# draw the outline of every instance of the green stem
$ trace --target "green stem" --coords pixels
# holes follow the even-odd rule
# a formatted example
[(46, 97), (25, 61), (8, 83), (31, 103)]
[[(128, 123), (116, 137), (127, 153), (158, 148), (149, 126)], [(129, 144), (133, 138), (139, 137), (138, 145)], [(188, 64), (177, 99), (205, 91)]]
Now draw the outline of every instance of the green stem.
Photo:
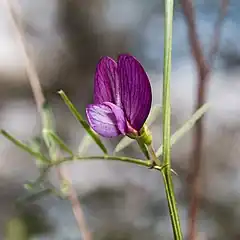
[(164, 58), (163, 81), (163, 141), (163, 165), (167, 167), (165, 167), (162, 172), (164, 183), (166, 195), (168, 203), (169, 211), (173, 230), (174, 238), (176, 240), (182, 240), (182, 235), (179, 216), (174, 192), (174, 188), (172, 180), (171, 169), (171, 155), (170, 151), (171, 147), (171, 113), (170, 90), (171, 64), (172, 42), (172, 34), (173, 12), (174, 0), (165, 0), (165, 15), (164, 44)]
[[(62, 163), (71, 161), (76, 160), (112, 160), (126, 162), (136, 164), (141, 166), (150, 167), (151, 167), (151, 161), (149, 161), (133, 158), (121, 156), (100, 155), (99, 155), (95, 156), (76, 156), (62, 159), (57, 161), (50, 164), (49, 163), (49, 167), (50, 167), (61, 164)], [(158, 166), (155, 166), (154, 169), (158, 170), (162, 170), (162, 168)]]
[(31, 155), (38, 159), (39, 159), (44, 163), (48, 163), (51, 161), (47, 158), (42, 154), (33, 150), (32, 148), (22, 142), (18, 140), (7, 132), (8, 131), (2, 130), (0, 130), (0, 134), (1, 134), (14, 144), (23, 150), (27, 152)]
[(158, 157), (157, 157), (153, 148), (152, 144), (148, 146), (148, 150), (150, 155), (152, 156), (152, 160), (159, 166), (161, 166), (161, 162), (159, 158), (158, 160)]
[(79, 122), (86, 131), (92, 138), (95, 142), (100, 148), (103, 152), (105, 154), (107, 154), (107, 150), (97, 133), (93, 131), (93, 130), (89, 125), (83, 118), (79, 112), (78, 112), (76, 108), (67, 96), (61, 89), (59, 92), (58, 92), (73, 115)]
[(163, 107), (163, 158), (164, 164), (170, 164), (170, 140), (171, 134), (170, 130), (171, 122), (171, 113), (170, 92), (170, 88), (171, 66), (171, 62), (172, 40), (172, 32), (173, 10), (173, 0), (165, 0), (165, 32), (164, 37), (165, 35), (164, 42), (164, 58), (163, 79), (163, 103), (162, 101)]
[(145, 144), (138, 138), (136, 138), (136, 140), (142, 152), (149, 161), (150, 158), (149, 153), (147, 148)]
[[(161, 168), (165, 189), (170, 215), (171, 220), (173, 229), (174, 237), (174, 239), (179, 240), (183, 239), (182, 238), (182, 234), (180, 225), (180, 221), (179, 219), (177, 206), (174, 193), (174, 189), (172, 180), (171, 169), (169, 170), (168, 168), (170, 167), (167, 165), (163, 165)], [(149, 153), (156, 164), (160, 166), (161, 162), (160, 161), (157, 157), (152, 145), (149, 145), (148, 147)]]
[(169, 170), (169, 165), (165, 165), (167, 166), (162, 169), (162, 174), (165, 187), (166, 196), (167, 198), (170, 216), (172, 224), (173, 231), (174, 237), (175, 240), (181, 240), (183, 239), (180, 222), (177, 205), (175, 197), (174, 188), (172, 178), (171, 170)]
[[(152, 163), (150, 160), (148, 161), (140, 159), (132, 158), (121, 156), (116, 156), (104, 155), (102, 156), (98, 155), (96, 156), (76, 156), (65, 158), (55, 161), (51, 161), (51, 163), (43, 170), (41, 174), (33, 184), (30, 184), (31, 187), (37, 186), (38, 185), (44, 180), (46, 175), (47, 175), (49, 170), (53, 167), (60, 165), (60, 164), (72, 161), (79, 160), (111, 160), (117, 161), (126, 162), (139, 165), (142, 166), (148, 167), (148, 168), (152, 167)], [(164, 170), (163, 169), (163, 167), (157, 166), (153, 166), (153, 169), (160, 171)]]
[(58, 144), (61, 149), (70, 154), (70, 156), (74, 156), (74, 154), (71, 150), (64, 142), (53, 130), (47, 129), (43, 129), (43, 132), (48, 135), (53, 138), (54, 142)]

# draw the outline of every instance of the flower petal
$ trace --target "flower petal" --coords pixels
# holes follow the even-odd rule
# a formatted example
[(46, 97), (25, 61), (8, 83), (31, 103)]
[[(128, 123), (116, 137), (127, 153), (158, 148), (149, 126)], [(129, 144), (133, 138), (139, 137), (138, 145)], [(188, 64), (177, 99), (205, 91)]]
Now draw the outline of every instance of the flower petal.
[(87, 117), (90, 125), (93, 129), (95, 131), (100, 135), (106, 137), (113, 137), (117, 136), (121, 134), (125, 134), (126, 132), (127, 127), (126, 122), (124, 117), (124, 113), (121, 108), (109, 102), (106, 102), (102, 104), (92, 104), (87, 106), (86, 111)]
[(133, 128), (139, 131), (142, 127), (147, 118), (150, 111), (152, 101), (152, 97), (151, 86), (147, 75), (141, 64), (132, 56), (124, 54), (119, 56), (118, 61), (118, 69), (117, 69), (120, 81), (121, 95), (122, 106), (125, 112), (127, 119)]
[(109, 102), (104, 102), (104, 104), (111, 108), (111, 109), (113, 112), (116, 118), (117, 124), (119, 130), (122, 134), (126, 134), (128, 130), (127, 131), (128, 127), (127, 129), (127, 124), (124, 114), (123, 110), (121, 108), (114, 104)]
[(102, 57), (98, 63), (95, 75), (94, 92), (94, 103), (97, 104), (101, 103), (106, 102), (106, 101), (115, 103), (115, 101), (116, 85), (115, 85), (117, 77), (117, 64), (112, 58), (108, 57)]

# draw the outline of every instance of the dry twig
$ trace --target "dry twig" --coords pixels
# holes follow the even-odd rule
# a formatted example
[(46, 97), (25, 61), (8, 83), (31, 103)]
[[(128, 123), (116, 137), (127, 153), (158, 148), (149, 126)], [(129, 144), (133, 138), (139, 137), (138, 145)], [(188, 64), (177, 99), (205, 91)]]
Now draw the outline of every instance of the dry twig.
[[(37, 72), (33, 63), (29, 55), (26, 40), (25, 42), (23, 28), (21, 21), (16, 20), (20, 18), (16, 14), (16, 10), (21, 10), (16, 3), (11, 3), (10, 0), (5, 0), (7, 9), (8, 9), (10, 17), (12, 24), (15, 29), (17, 40), (18, 45), (22, 52), (26, 66), (26, 71), (33, 93), (39, 114), (41, 114), (43, 105), (45, 101), (45, 98), (43, 94), (39, 78)], [(78, 225), (81, 232), (84, 240), (91, 240), (91, 234), (87, 226), (85, 221), (84, 216), (80, 203), (78, 199), (77, 193), (72, 184), (70, 178), (67, 174), (67, 169), (62, 167), (57, 168), (59, 177), (61, 181), (68, 181), (68, 198), (71, 203), (73, 212)]]
[[(209, 57), (208, 62), (205, 58), (197, 35), (195, 19), (195, 12), (193, 8), (192, 0), (181, 0), (181, 2), (187, 25), (188, 25), (188, 30), (189, 40), (193, 57), (195, 61), (198, 72), (198, 86), (197, 99), (195, 109), (196, 110), (200, 107), (205, 103), (207, 87), (207, 83), (209, 79), (209, 75), (214, 59), (219, 47), (219, 42), (221, 31), (222, 23), (226, 14), (228, 3), (229, 5), (229, 0), (222, 0), (221, 7), (218, 18), (216, 22), (214, 31), (213, 40), (210, 46)], [(191, 159), (191, 168), (190, 177), (191, 195), (191, 199), (189, 213), (188, 236), (188, 240), (195, 240), (197, 236), (196, 222), (198, 206), (199, 206), (200, 182), (200, 173), (202, 162), (202, 149), (204, 133), (203, 130), (203, 118), (198, 121), (195, 127), (195, 134), (193, 151), (193, 155)]]

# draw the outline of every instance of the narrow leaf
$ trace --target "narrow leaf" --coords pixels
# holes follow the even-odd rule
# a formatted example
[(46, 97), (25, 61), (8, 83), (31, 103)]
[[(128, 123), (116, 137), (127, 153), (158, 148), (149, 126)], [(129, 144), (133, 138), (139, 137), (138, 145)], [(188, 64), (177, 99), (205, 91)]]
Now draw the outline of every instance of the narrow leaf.
[[(172, 147), (178, 140), (180, 140), (184, 135), (184, 134), (188, 132), (194, 125), (206, 112), (209, 108), (209, 104), (207, 103), (206, 103), (194, 113), (190, 119), (178, 130), (171, 136), (170, 143)], [(161, 156), (163, 152), (163, 145), (161, 145), (157, 151), (156, 153), (157, 157)]]
[(0, 130), (0, 133), (10, 141), (17, 146), (23, 150), (27, 152), (34, 157), (39, 159), (43, 161), (42, 162), (48, 163), (49, 161), (45, 156), (40, 153), (35, 151), (27, 145), (20, 141), (15, 138), (7, 132), (4, 130)]
[[(29, 146), (33, 151), (38, 153), (41, 154), (41, 149), (42, 139), (40, 137), (36, 137), (30, 141), (28, 145), (29, 145)], [(41, 168), (42, 166), (43, 168), (43, 161), (41, 159), (37, 158), (35, 158), (37, 167)]]
[(56, 159), (57, 147), (53, 138), (49, 135), (49, 131), (54, 132), (55, 130), (55, 126), (54, 117), (51, 109), (47, 102), (45, 102), (42, 107), (42, 113), (41, 111), (42, 120), (42, 124), (43, 126), (42, 131), (42, 135), (45, 143), (47, 147), (49, 152), (49, 156), (51, 157), (51, 160)]
[(86, 131), (92, 138), (95, 142), (105, 154), (107, 154), (107, 150), (106, 148), (100, 139), (97, 133), (92, 130), (88, 123), (84, 119), (66, 95), (61, 89), (59, 92), (58, 92), (67, 106), (74, 116), (79, 122)]
[(55, 125), (54, 116), (51, 108), (47, 101), (42, 105), (42, 112), (41, 112), (43, 128), (46, 129), (54, 131), (55, 129)]
[(52, 131), (46, 130), (42, 130), (47, 134), (55, 141), (55, 143), (59, 145), (61, 149), (68, 153), (72, 156), (74, 155), (74, 154), (71, 149), (67, 146), (61, 138)]

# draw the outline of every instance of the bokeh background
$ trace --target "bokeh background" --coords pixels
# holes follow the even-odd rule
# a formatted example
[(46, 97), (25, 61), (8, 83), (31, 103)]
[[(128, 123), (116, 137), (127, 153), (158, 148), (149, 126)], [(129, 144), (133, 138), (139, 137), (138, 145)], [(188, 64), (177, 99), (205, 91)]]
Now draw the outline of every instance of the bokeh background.
[[(116, 58), (119, 53), (128, 52), (137, 57), (142, 63), (150, 76), (154, 97), (153, 105), (161, 103), (164, 28), (163, 1), (157, 0), (101, 0), (82, 1), (76, 0), (19, 0), (24, 28), (24, 35), (40, 78), (46, 96), (55, 114), (58, 133), (76, 152), (84, 134), (82, 129), (69, 112), (57, 93), (58, 89), (63, 89), (83, 114), (87, 104), (92, 102), (93, 77), (98, 59), (102, 56), (107, 55)], [(198, 239), (216, 239), (220, 240), (240, 238), (239, 222), (240, 216), (240, 164), (239, 160), (240, 128), (240, 62), (239, 33), (240, 20), (239, 16), (240, 4), (239, 0), (230, 0), (228, 11), (221, 29), (220, 46), (209, 82), (207, 94), (207, 99), (212, 105), (206, 116), (201, 179), (201, 203), (198, 216)], [(101, 161), (75, 162), (67, 165), (74, 185), (78, 192), (87, 223), (93, 235), (93, 240), (139, 240), (172, 239), (172, 234), (161, 176), (157, 172), (129, 164)], [(40, 240), (54, 239), (61, 240), (73, 240), (81, 238), (70, 204), (67, 200), (60, 200), (53, 196), (48, 196), (28, 204), (22, 209), (17, 209), (13, 203), (26, 192), (23, 185), (27, 181), (34, 180), (39, 174), (33, 159), (0, 136), (0, 239), (5, 239), (7, 230), (18, 219), (22, 220), (29, 233), (29, 239)], [(4, 1), (0, 1), (0, 127), (7, 130), (20, 139), (27, 141), (40, 134), (40, 120), (25, 71), (25, 65), (21, 50), (16, 43), (16, 36)], [(180, 4), (176, 0), (173, 35), (172, 104), (172, 125), (173, 131), (179, 127), (191, 116), (196, 97), (197, 83), (197, 73), (191, 54), (187, 33), (187, 28)], [(182, 223), (183, 230), (186, 235), (190, 189), (187, 180), (193, 142), (193, 132), (189, 131), (172, 149), (173, 167), (179, 174), (174, 180)], [(204, 52), (208, 53), (213, 34), (213, 28), (219, 12), (220, 0), (195, 0), (198, 35)], [(161, 115), (152, 129), (155, 148), (161, 145)], [(140, 157), (136, 146), (133, 145), (120, 153)], [(59, 181), (53, 170), (50, 175), (51, 183), (58, 187)], [(118, 139), (112, 141), (104, 140), (109, 149), (114, 149)], [(98, 148), (92, 145), (87, 154), (99, 154)]]

